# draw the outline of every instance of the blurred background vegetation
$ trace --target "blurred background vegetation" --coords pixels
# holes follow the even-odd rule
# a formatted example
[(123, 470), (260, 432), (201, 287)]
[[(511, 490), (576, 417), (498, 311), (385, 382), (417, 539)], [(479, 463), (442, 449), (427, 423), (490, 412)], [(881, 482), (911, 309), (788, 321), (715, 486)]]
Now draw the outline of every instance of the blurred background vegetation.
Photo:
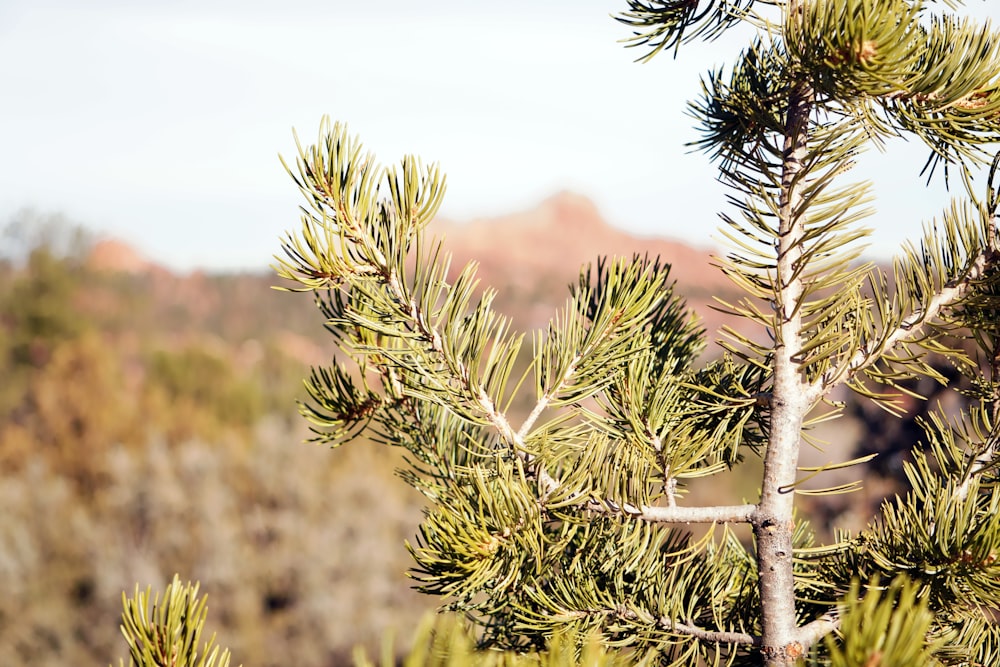
[(376, 647), (383, 632), (394, 627), (406, 637), (434, 602), (410, 590), (404, 575), (409, 560), (404, 545), (420, 518), (420, 499), (394, 476), (394, 453), (383, 448), (353, 447), (337, 454), (302, 442), (308, 435), (295, 408), (308, 364), (321, 361), (329, 343), (310, 298), (276, 292), (270, 275), (174, 275), (155, 266), (119, 270), (94, 261), (99, 244), (62, 218), (25, 212), (4, 230), (0, 277), (0, 505), (0, 665), (107, 664), (126, 651), (118, 629), (122, 594), (136, 585), (162, 587), (175, 574), (200, 581), (209, 598), (209, 623), (244, 665), (325, 665), (346, 663), (355, 643)]
[[(234, 664), (319, 666), (347, 664), (356, 644), (377, 655), (383, 635), (394, 632), (400, 652), (424, 613), (441, 602), (414, 592), (405, 574), (410, 562), (404, 546), (421, 519), (421, 498), (394, 476), (398, 452), (357, 442), (335, 453), (303, 441), (310, 436), (295, 406), (310, 365), (328, 362), (335, 350), (310, 296), (271, 290), (277, 279), (268, 273), (178, 275), (129, 254), (129, 248), (92, 238), (63, 217), (24, 210), (3, 229), (0, 246), (0, 577), (0, 665), (107, 664), (127, 652), (118, 630), (122, 592), (149, 585), (160, 591), (176, 573), (184, 580), (197, 580), (209, 598), (208, 626), (233, 653)], [(573, 275), (525, 273), (525, 263), (498, 260), (487, 280), (505, 296), (502, 307), (522, 330), (539, 325), (536, 315), (562, 303)], [(833, 450), (813, 453), (823, 461), (849, 458), (853, 451), (903, 452), (912, 441), (916, 409), (899, 421), (850, 403), (850, 419), (836, 423)], [(882, 455), (864, 492), (806, 503), (821, 533), (835, 521), (849, 528), (851, 513), (867, 517), (874, 503), (897, 488), (899, 459)], [(718, 487), (693, 487), (688, 503), (757, 500), (752, 469)], [(693, 273), (680, 275), (678, 289), (703, 308), (696, 291), (705, 280)]]

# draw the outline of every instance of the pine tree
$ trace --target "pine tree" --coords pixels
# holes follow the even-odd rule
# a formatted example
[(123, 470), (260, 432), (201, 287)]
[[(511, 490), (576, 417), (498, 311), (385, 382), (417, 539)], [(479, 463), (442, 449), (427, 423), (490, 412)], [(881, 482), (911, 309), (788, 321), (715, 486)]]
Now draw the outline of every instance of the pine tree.
[[(301, 149), (292, 174), (307, 201), (299, 234), (287, 237), (278, 272), (314, 294), (346, 361), (312, 371), (306, 412), (320, 441), (340, 445), (362, 433), (407, 451), (404, 479), (424, 494), (430, 507), (411, 547), (419, 587), (482, 624), (482, 645), (519, 650), (539, 649), (557, 632), (597, 633), (603, 642), (668, 665), (719, 664), (983, 665), (1000, 663), (1000, 635), (989, 611), (1000, 606), (1000, 499), (996, 461), (1000, 397), (995, 178), (988, 150), (1000, 137), (1000, 34), (952, 14), (960, 4), (901, 0), (690, 1), (630, 0), (620, 19), (634, 29), (631, 45), (648, 48), (645, 58), (749, 23), (757, 36), (729, 69), (710, 72), (692, 109), (702, 135), (695, 145), (711, 154), (732, 194), (721, 227), (731, 246), (719, 265), (745, 296), (719, 307), (760, 327), (768, 343), (728, 330), (721, 359), (698, 368), (704, 335), (671, 287), (669, 267), (645, 257), (602, 259), (583, 273), (546, 329), (525, 338), (492, 308), (493, 291), (479, 292), (473, 264), (451, 278), (447, 250), (424, 232), (444, 195), (444, 177), (411, 156), (383, 170), (340, 125), (323, 124), (318, 144)], [(809, 471), (798, 468), (799, 450), (812, 424), (839, 416), (830, 392), (843, 385), (892, 412), (905, 382), (919, 376), (945, 381), (931, 359), (946, 359), (968, 378), (967, 407), (959, 416), (933, 413), (905, 471), (911, 490), (886, 504), (865, 530), (817, 547), (808, 524), (795, 515), (796, 486)], [(898, 135), (920, 139), (930, 150), (925, 172), (965, 189), (894, 262), (890, 273), (861, 259), (870, 186), (843, 180), (858, 153)], [(758, 501), (740, 506), (695, 507), (683, 504), (685, 481), (719, 473), (757, 455), (764, 460)], [(755, 541), (749, 550), (734, 537), (730, 524), (750, 524)], [(511, 402), (527, 391), (533, 409), (515, 421)], [(695, 539), (686, 527), (695, 522), (721, 527)], [(518, 373), (522, 353), (532, 361)]]
[[(312, 371), (306, 413), (319, 441), (339, 446), (363, 434), (406, 451), (405, 480), (425, 495), (429, 508), (411, 549), (418, 586), (481, 625), (481, 645), (524, 652), (543, 648), (553, 636), (592, 637), (654, 664), (1000, 665), (1000, 635), (990, 610), (1000, 607), (1000, 488), (997, 471), (1000, 400), (1000, 313), (994, 184), (998, 163), (987, 151), (1000, 137), (1000, 34), (955, 15), (961, 3), (900, 0), (630, 0), (622, 16), (646, 58), (750, 24), (757, 36), (729, 69), (707, 74), (701, 97), (690, 106), (702, 133), (695, 145), (712, 155), (732, 194), (720, 228), (731, 244), (719, 266), (745, 296), (719, 306), (757, 326), (767, 336), (751, 337), (729, 330), (719, 360), (698, 366), (705, 336), (670, 283), (668, 266), (644, 257), (601, 259), (584, 271), (545, 330), (522, 336), (492, 306), (494, 292), (479, 289), (474, 264), (452, 276), (446, 247), (425, 232), (445, 193), (440, 169), (406, 156), (397, 167), (382, 168), (340, 124), (323, 123), (317, 144), (302, 148), (290, 171), (306, 200), (300, 232), (287, 236), (278, 272), (313, 294), (343, 353), (341, 361)], [(841, 407), (830, 394), (843, 385), (892, 412), (906, 382), (923, 376), (946, 382), (934, 360), (947, 359), (965, 378), (966, 409), (956, 416), (933, 411), (905, 469), (910, 491), (886, 502), (865, 530), (820, 546), (794, 508), (801, 478), (821, 471), (798, 468), (799, 449), (815, 422), (837, 418)], [(844, 181), (858, 153), (898, 135), (918, 139), (929, 149), (926, 173), (964, 190), (886, 270), (863, 260), (869, 185)], [(701, 507), (684, 504), (686, 483), (740, 466), (749, 457), (763, 458), (759, 499), (743, 505)], [(730, 528), (750, 525), (754, 544), (745, 547)], [(518, 417), (513, 404), (528, 394), (532, 408)], [(712, 526), (701, 538), (688, 524)]]

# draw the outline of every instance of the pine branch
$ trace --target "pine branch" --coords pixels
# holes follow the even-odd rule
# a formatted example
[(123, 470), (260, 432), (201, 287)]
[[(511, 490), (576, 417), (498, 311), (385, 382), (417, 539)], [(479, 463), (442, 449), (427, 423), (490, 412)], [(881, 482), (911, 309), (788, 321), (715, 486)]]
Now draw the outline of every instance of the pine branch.
[[(533, 425), (558, 396), (574, 384), (582, 362), (615, 334), (621, 315), (617, 313), (603, 321), (603, 328), (577, 353), (569, 360), (560, 376), (540, 397), (517, 431), (485, 387), (475, 381), (469, 365), (446, 347), (447, 334), (436, 324), (422, 303), (400, 277), (400, 259), (406, 252), (406, 245), (393, 248), (393, 252), (383, 251), (366, 230), (361, 217), (343, 202), (352, 200), (329, 186), (313, 193), (321, 204), (336, 211), (340, 238), (363, 250), (351, 257), (351, 265), (344, 260), (323, 261), (327, 256), (318, 250), (312, 253), (317, 264), (327, 264), (338, 269), (329, 280), (373, 280), (384, 287), (391, 307), (403, 319), (397, 324), (405, 333), (386, 330), (389, 335), (401, 336), (408, 346), (421, 348), (435, 360), (435, 377), (427, 376), (423, 366), (411, 370), (420, 374), (423, 385), (443, 387), (453, 384), (523, 463), (529, 476), (536, 480), (539, 488), (539, 503), (544, 506), (547, 499), (564, 485), (547, 471), (540, 458), (531, 452), (526, 440)], [(609, 499), (597, 500), (582, 491), (563, 501), (563, 505), (576, 504), (596, 514), (625, 516), (656, 523), (682, 523), (747, 522), (754, 506), (696, 508), (641, 506), (622, 504)], [(397, 364), (406, 365), (406, 360), (384, 347), (374, 347), (362, 353), (376, 354), (383, 359), (377, 366), (392, 394), (400, 398), (413, 392), (402, 383), (393, 365), (384, 361), (392, 358)], [(377, 312), (365, 313), (348, 303), (339, 303), (330, 306), (336, 318), (360, 328), (385, 328)], [(450, 289), (450, 295), (461, 294), (473, 283), (468, 269)], [(301, 183), (312, 183), (323, 169), (314, 166), (305, 170)], [(495, 348), (504, 344), (502, 323), (496, 327)], [(359, 414), (359, 419), (366, 417), (371, 399), (362, 400), (365, 414)], [(487, 312), (488, 305), (481, 301), (477, 314)], [(656, 292), (654, 283), (647, 288), (650, 293)], [(298, 255), (301, 260), (308, 254), (301, 251)], [(303, 158), (299, 165), (311, 163)], [(594, 303), (587, 308), (599, 308)], [(346, 385), (342, 377), (339, 385)]]
[[(637, 59), (644, 62), (652, 58), (664, 49), (673, 49), (675, 57), (681, 44), (699, 37), (710, 39), (717, 38), (730, 27), (751, 17), (753, 5), (759, 0), (709, 0), (705, 5), (699, 0), (628, 0), (630, 10), (615, 18), (621, 22), (635, 29), (632, 37), (625, 42), (628, 47), (648, 47), (649, 53)], [(775, 4), (775, 0), (760, 0), (769, 4)]]
[(799, 628), (797, 632), (795, 641), (802, 647), (803, 651), (808, 651), (810, 647), (814, 645), (828, 635), (837, 630), (840, 626), (840, 613), (834, 610), (807, 624)]
[[(743, 632), (705, 629), (692, 622), (679, 621), (665, 615), (655, 619), (655, 625), (661, 629), (671, 633), (694, 639), (709, 644), (759, 647), (763, 644), (760, 636)], [(624, 606), (619, 608), (598, 608), (581, 611), (569, 612), (580, 618), (595, 615), (616, 617), (628, 621), (635, 621), (649, 615)]]
[(670, 632), (675, 632), (692, 637), (701, 641), (719, 644), (726, 644), (758, 647), (762, 646), (762, 640), (760, 636), (738, 632), (712, 631), (688, 624), (671, 620), (664, 617), (659, 620), (659, 625)]
[[(514, 430), (506, 416), (482, 387), (472, 387), (465, 365), (458, 365), (456, 378), (466, 389), (474, 394), (477, 404), (493, 427), (504, 440), (512, 444), (515, 454), (538, 481), (540, 492), (539, 502), (544, 505), (547, 498), (562, 488), (562, 483), (548, 472), (537, 457), (528, 451), (525, 439), (533, 423), (551, 402), (572, 380), (578, 364), (583, 357), (582, 353), (574, 356), (563, 375), (539, 400), (518, 431)], [(577, 501), (588, 510), (597, 514), (624, 516), (654, 523), (749, 523), (757, 507), (753, 505), (731, 506), (683, 507), (634, 506), (607, 500), (594, 500), (581, 493), (568, 502)], [(429, 341), (430, 350), (444, 358), (441, 333), (429, 324), (416, 303), (406, 297), (398, 282), (389, 280), (389, 287), (400, 302), (405, 304), (411, 318), (424, 340)]]
[(710, 642), (714, 644), (737, 644), (741, 646), (752, 646), (759, 647), (763, 644), (761, 638), (757, 635), (752, 635), (745, 632), (723, 632), (715, 630), (706, 630), (695, 625), (673, 621), (668, 618), (661, 618), (659, 622), (663, 629), (689, 636), (704, 642)]
[(128, 644), (131, 657), (130, 665), (141, 667), (229, 667), (231, 652), (216, 645), (214, 635), (202, 644), (201, 639), (207, 616), (206, 595), (198, 599), (199, 583), (182, 584), (176, 574), (161, 594), (157, 592), (154, 598), (150, 587), (143, 594), (137, 584), (132, 598), (122, 595), (123, 607), (121, 631)]
[(676, 505), (667, 507), (655, 506), (636, 507), (628, 504), (619, 504), (612, 501), (588, 500), (584, 506), (589, 511), (599, 514), (629, 517), (653, 523), (751, 523), (757, 510), (757, 505), (719, 506), (685, 507)]
[(809, 389), (810, 400), (817, 400), (842, 383), (850, 381), (859, 373), (885, 358), (886, 354), (898, 346), (922, 338), (925, 328), (941, 315), (942, 311), (962, 300), (978, 282), (982, 280), (1000, 264), (1000, 251), (986, 246), (970, 260), (968, 268), (962, 277), (948, 282), (943, 288), (926, 300), (926, 306), (905, 317), (897, 327), (883, 336), (875, 345), (863, 347), (838, 368), (816, 382)]

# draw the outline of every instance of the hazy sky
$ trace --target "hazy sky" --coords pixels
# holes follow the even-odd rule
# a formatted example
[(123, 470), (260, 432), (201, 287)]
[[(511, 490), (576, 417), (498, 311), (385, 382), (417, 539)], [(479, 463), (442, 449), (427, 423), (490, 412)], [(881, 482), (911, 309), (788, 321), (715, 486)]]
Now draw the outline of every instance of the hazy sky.
[[(270, 262), (284, 231), (298, 226), (298, 195), (276, 155), (293, 156), (292, 127), (309, 143), (324, 113), (345, 122), (385, 164), (408, 152), (442, 164), (450, 183), (442, 214), (460, 220), (526, 209), (564, 188), (590, 196), (610, 222), (639, 234), (676, 237), (700, 244), (711, 244), (724, 194), (705, 155), (687, 153), (684, 143), (697, 138), (684, 106), (699, 90), (699, 74), (728, 60), (744, 41), (736, 36), (705, 47), (683, 49), (677, 62), (665, 54), (644, 65), (631, 62), (641, 53), (616, 43), (630, 32), (609, 16), (626, 8), (625, 0), (511, 0), (501, 3), (448, 0), (289, 0), (277, 2), (206, 0), (3, 0), (0, 4), (0, 86), (4, 101), (0, 117), (0, 224), (25, 207), (58, 213), (136, 245), (147, 255), (177, 268), (262, 268)], [(884, 256), (947, 203), (939, 187), (927, 193), (918, 174), (926, 154), (921, 147), (904, 145), (864, 163), (858, 177), (874, 176), (880, 200), (874, 251)]]

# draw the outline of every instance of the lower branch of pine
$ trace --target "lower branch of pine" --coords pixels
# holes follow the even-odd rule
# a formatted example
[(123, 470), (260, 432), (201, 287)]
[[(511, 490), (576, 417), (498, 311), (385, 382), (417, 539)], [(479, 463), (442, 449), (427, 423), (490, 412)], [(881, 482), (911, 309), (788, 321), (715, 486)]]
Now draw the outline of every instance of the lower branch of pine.
[(660, 626), (669, 631), (684, 635), (693, 637), (701, 641), (719, 644), (729, 644), (760, 647), (762, 639), (758, 636), (739, 632), (711, 631), (689, 624), (673, 621), (663, 617), (659, 622)]
[(840, 626), (840, 620), (838, 612), (832, 612), (822, 616), (799, 629), (796, 641), (806, 650), (818, 642), (827, 635), (837, 630)]
[(652, 523), (749, 523), (757, 510), (756, 505), (685, 507), (676, 505), (664, 507), (658, 506), (650, 506), (638, 507), (626, 504), (619, 504), (608, 500), (600, 501), (590, 500), (585, 509), (596, 513), (609, 514), (621, 514)]
[[(711, 630), (703, 628), (691, 623), (675, 620), (665, 616), (656, 619), (655, 623), (660, 628), (674, 634), (691, 637), (705, 643), (759, 647), (761, 643), (760, 636), (742, 632)], [(610, 615), (626, 620), (635, 620), (638, 616), (635, 611), (624, 608), (606, 608), (572, 612), (574, 616), (582, 617), (595, 614)]]

